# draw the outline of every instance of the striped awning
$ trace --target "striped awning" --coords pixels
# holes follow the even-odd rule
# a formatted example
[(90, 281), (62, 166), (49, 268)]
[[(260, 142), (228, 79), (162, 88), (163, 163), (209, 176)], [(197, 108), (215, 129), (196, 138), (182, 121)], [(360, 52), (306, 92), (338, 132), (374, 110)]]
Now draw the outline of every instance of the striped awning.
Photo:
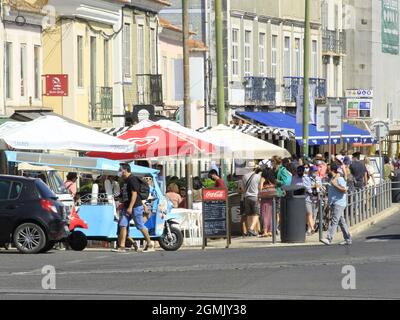
[(129, 127), (110, 128), (103, 128), (99, 130), (102, 132), (113, 136), (117, 136), (121, 135), (126, 132), (132, 128), (132, 126), (127, 126)]
[[(230, 124), (230, 128), (250, 135), (255, 136), (265, 135), (267, 140), (289, 140), (295, 138), (295, 134), (293, 130), (289, 129), (280, 128), (276, 128), (265, 126), (260, 126), (249, 124), (242, 125), (238, 125)], [(211, 129), (213, 127), (204, 127), (196, 130), (200, 132), (205, 132)]]

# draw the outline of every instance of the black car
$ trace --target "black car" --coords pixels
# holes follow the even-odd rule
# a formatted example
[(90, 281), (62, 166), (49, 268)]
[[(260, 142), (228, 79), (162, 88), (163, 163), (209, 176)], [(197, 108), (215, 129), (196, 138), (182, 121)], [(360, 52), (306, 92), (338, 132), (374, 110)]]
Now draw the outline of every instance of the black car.
[(16, 176), (0, 175), (0, 246), (4, 246), (9, 243), (13, 243), (16, 248), (22, 253), (31, 254), (45, 252), (51, 249), (55, 243), (67, 238), (67, 233), (66, 214), (62, 203), (57, 201), (57, 197), (47, 186), (42, 180)]

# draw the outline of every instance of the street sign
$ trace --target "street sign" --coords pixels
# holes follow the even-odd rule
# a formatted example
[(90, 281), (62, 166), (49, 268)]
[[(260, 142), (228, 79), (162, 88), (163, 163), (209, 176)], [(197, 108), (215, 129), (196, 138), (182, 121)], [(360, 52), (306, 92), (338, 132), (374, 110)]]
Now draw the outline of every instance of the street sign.
[(366, 119), (371, 118), (372, 114), (372, 108), (373, 104), (372, 99), (358, 98), (356, 99), (347, 99), (347, 117), (348, 119), (361, 118)]
[[(317, 107), (317, 132), (325, 132), (329, 131), (329, 126), (332, 132), (341, 132), (342, 130), (343, 106), (339, 104), (333, 104), (329, 105), (321, 105)], [(330, 113), (330, 118), (329, 116)]]
[(377, 121), (372, 124), (373, 127), (372, 132), (374, 134), (375, 140), (379, 141), (383, 139), (387, 136), (389, 135), (389, 128), (388, 124), (382, 121)]

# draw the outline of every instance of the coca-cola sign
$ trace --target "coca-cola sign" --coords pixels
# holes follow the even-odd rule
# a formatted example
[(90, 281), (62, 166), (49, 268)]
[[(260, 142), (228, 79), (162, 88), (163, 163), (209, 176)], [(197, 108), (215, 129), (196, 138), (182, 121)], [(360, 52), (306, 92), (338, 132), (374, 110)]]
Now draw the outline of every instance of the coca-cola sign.
[(227, 196), (227, 191), (224, 189), (206, 189), (204, 190), (203, 191), (203, 201), (224, 200), (225, 200)]

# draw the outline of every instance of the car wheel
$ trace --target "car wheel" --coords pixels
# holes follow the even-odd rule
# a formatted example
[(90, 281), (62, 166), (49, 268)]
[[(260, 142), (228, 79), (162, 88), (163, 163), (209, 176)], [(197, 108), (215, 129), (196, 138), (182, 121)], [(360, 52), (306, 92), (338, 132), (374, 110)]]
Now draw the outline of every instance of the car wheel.
[(24, 223), (16, 228), (14, 232), (13, 237), (14, 244), (18, 251), (25, 254), (34, 254), (38, 253), (45, 247), (46, 243), (46, 237), (45, 233), (42, 228), (38, 225), (34, 223)]

